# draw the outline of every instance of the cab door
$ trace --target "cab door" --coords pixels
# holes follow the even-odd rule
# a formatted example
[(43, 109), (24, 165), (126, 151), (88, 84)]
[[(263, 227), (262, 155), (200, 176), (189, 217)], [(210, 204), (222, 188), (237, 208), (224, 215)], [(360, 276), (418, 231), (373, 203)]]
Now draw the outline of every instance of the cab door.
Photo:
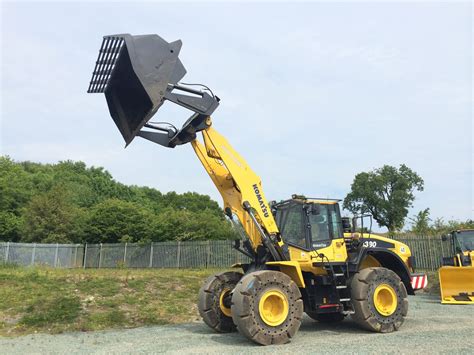
[(324, 254), (324, 260), (317, 260), (320, 261), (345, 262), (347, 258), (347, 251), (344, 242), (341, 217), (340, 216), (339, 206), (336, 202), (331, 204), (320, 204), (319, 210), (319, 214), (308, 214), (308, 223), (310, 232), (311, 246), (319, 254)]

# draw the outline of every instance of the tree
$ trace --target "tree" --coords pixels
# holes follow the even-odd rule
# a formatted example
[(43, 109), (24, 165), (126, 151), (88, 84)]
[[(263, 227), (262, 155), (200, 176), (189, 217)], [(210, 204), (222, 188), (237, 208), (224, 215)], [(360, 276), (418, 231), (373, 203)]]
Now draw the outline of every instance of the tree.
[(96, 205), (91, 209), (90, 214), (87, 220), (85, 230), (85, 241), (92, 243), (107, 243), (130, 242), (147, 242), (151, 241), (150, 227), (153, 219), (153, 215), (150, 211), (136, 203), (114, 199), (108, 199)]
[(205, 210), (200, 212), (195, 212), (184, 209), (179, 210), (168, 208), (158, 215), (153, 226), (153, 241), (180, 240), (200, 240), (223, 239), (236, 239), (235, 233), (229, 222)]
[(49, 191), (33, 197), (25, 209), (23, 215), (22, 237), (20, 241), (25, 242), (60, 243), (64, 243), (79, 242), (82, 234), (82, 211), (72, 204), (68, 191), (62, 185), (57, 185)]
[(356, 175), (351, 186), (351, 190), (344, 200), (343, 207), (355, 214), (359, 214), (370, 213), (380, 226), (386, 226), (391, 234), (403, 227), (404, 221), (415, 198), (414, 191), (423, 191), (424, 182), (421, 177), (405, 165), (403, 164), (398, 168), (386, 165), (381, 168), (368, 172), (363, 172)]
[[(128, 186), (115, 181), (110, 173), (101, 167), (88, 167), (84, 162), (64, 161), (54, 164), (45, 164), (26, 161), (17, 163), (8, 157), (0, 156), (0, 241), (51, 242), (94, 242), (147, 241), (158, 238), (201, 239), (205, 237), (223, 239), (232, 233), (220, 206), (208, 196), (192, 192), (180, 194), (172, 191), (164, 194), (155, 188), (136, 186)], [(153, 232), (157, 220), (163, 221), (164, 225)], [(178, 215), (186, 219), (181, 226)], [(166, 229), (171, 225), (176, 225), (176, 228)], [(165, 212), (171, 220), (165, 219)]]
[(21, 234), (22, 218), (11, 212), (5, 211), (0, 211), (0, 241), (6, 241), (19, 242)]
[(411, 232), (415, 233), (417, 235), (422, 235), (420, 236), (426, 235), (430, 232), (431, 228), (429, 224), (431, 220), (429, 217), (429, 208), (427, 208), (423, 210), (418, 212), (418, 214), (411, 218), (409, 218), (412, 223), (412, 225)]

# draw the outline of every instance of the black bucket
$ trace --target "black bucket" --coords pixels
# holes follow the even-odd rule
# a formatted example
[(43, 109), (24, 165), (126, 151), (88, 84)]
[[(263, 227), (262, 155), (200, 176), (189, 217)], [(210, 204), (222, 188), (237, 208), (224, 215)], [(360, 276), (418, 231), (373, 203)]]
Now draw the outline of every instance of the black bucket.
[(163, 103), (165, 95), (169, 86), (177, 83), (187, 72), (178, 57), (182, 44), (180, 40), (169, 43), (157, 35), (144, 35), (134, 36), (127, 34), (104, 36), (104, 38), (88, 90), (89, 93), (104, 93), (106, 98), (110, 113), (114, 121), (122, 135), (127, 145), (131, 142), (145, 124), (156, 112)]

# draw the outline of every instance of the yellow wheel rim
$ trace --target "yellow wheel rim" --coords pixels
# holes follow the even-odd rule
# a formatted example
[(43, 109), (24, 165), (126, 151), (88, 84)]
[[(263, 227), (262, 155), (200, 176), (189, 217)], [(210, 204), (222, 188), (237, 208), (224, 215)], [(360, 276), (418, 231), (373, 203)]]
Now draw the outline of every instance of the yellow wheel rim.
[(269, 326), (277, 326), (283, 323), (287, 317), (289, 308), (287, 297), (281, 292), (277, 290), (272, 290), (264, 293), (261, 298), (259, 302), (259, 311), (261, 319)]
[(381, 284), (375, 289), (374, 296), (374, 305), (376, 309), (380, 314), (384, 316), (388, 316), (392, 315), (395, 311), (397, 307), (397, 296), (395, 291), (390, 285), (386, 284)]
[(220, 309), (224, 315), (228, 316), (226, 317), (231, 317), (231, 308), (226, 307), (224, 303), (224, 298), (229, 294), (231, 290), (226, 288), (221, 293), (219, 299), (219, 303)]

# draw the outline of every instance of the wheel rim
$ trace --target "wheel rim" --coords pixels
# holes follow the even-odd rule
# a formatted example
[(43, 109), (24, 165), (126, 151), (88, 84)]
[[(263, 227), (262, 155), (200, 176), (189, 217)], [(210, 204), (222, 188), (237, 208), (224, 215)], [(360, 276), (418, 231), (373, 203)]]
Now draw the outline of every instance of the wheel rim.
[(380, 314), (384, 316), (388, 316), (392, 315), (395, 311), (397, 307), (397, 296), (395, 291), (390, 285), (386, 284), (381, 284), (375, 289), (374, 296), (374, 305), (376, 309)]
[(269, 326), (277, 326), (283, 323), (288, 315), (288, 311), (289, 307), (287, 297), (282, 292), (275, 290), (271, 290), (263, 294), (259, 302), (259, 311), (261, 319)]
[(226, 288), (221, 292), (219, 299), (219, 306), (222, 313), (228, 317), (231, 317), (231, 308), (225, 306), (224, 302), (225, 296), (226, 298), (229, 294), (231, 290)]

